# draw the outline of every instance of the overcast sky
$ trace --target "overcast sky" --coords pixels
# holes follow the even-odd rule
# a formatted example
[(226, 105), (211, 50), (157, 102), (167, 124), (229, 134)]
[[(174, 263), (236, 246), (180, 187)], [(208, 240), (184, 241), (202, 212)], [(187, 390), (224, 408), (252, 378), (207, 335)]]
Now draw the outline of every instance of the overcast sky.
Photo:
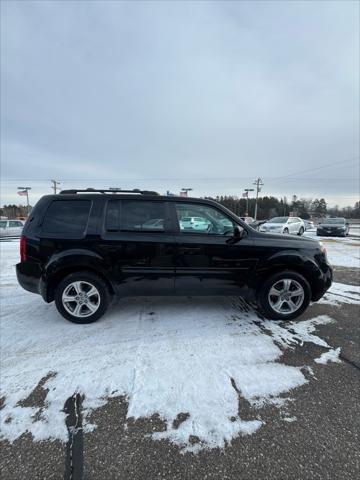
[(28, 1), (1, 1), (1, 121), (2, 203), (25, 201), (16, 194), (16, 186), (32, 186), (31, 203), (45, 193), (50, 193), (50, 178), (60, 179), (63, 187), (142, 187), (164, 192), (168, 189), (177, 192), (183, 187), (192, 187), (194, 196), (221, 194), (241, 194), (259, 175), (264, 181), (263, 195), (325, 197), (330, 204), (353, 205), (359, 194), (359, 3), (355, 1), (210, 1), (132, 1), (44, 1)]

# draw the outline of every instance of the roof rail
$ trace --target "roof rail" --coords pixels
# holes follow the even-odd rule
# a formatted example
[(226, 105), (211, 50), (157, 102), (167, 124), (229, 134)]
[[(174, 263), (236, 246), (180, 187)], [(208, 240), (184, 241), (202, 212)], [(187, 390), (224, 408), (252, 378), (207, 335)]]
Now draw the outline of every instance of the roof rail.
[(112, 189), (100, 189), (88, 188), (86, 189), (76, 189), (64, 190), (60, 191), (60, 194), (66, 194), (89, 193), (99, 193), (106, 194), (104, 193), (119, 194), (125, 194), (132, 193), (130, 194), (152, 195), (159, 195), (159, 193), (154, 191), (141, 190), (137, 189), (130, 190)]

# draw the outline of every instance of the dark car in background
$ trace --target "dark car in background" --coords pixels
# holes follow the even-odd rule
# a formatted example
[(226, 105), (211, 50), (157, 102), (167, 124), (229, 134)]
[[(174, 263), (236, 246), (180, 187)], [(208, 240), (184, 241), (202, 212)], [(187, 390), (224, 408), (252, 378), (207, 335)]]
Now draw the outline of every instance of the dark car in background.
[[(264, 234), (254, 230), (233, 213), (214, 201), (192, 198), (160, 196), (154, 192), (140, 191), (125, 191), (89, 190), (65, 190), (61, 194), (42, 197), (33, 209), (25, 225), (20, 244), (20, 262), (16, 267), (18, 281), (24, 289), (41, 295), (46, 302), (54, 301), (61, 315), (74, 323), (89, 323), (95, 321), (105, 313), (112, 296), (167, 295), (240, 295), (258, 304), (263, 316), (274, 319), (291, 320), (302, 314), (310, 303), (321, 298), (332, 283), (332, 269), (328, 262), (325, 249), (318, 241), (306, 238)], [(207, 228), (199, 228), (196, 222), (188, 222), (188, 218), (200, 218)]]
[(317, 230), (317, 236), (339, 236), (344, 237), (349, 234), (349, 225), (345, 218), (326, 218), (318, 225)]

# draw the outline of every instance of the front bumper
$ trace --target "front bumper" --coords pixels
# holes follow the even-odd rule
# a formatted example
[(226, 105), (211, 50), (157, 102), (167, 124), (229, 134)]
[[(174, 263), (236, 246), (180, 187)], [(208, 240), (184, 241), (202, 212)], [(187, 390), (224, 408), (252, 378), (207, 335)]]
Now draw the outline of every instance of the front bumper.
[(312, 296), (311, 300), (316, 301), (320, 299), (332, 285), (333, 277), (333, 269), (330, 264), (326, 262), (326, 264), (321, 265), (321, 275), (316, 281), (312, 289)]
[(319, 229), (318, 227), (317, 231), (317, 235), (326, 236), (345, 236), (346, 234), (346, 230), (337, 230), (329, 229), (331, 230), (325, 229)]
[(258, 230), (262, 233), (278, 234), (282, 234), (283, 232), (283, 230), (281, 229), (264, 229), (261, 228)]

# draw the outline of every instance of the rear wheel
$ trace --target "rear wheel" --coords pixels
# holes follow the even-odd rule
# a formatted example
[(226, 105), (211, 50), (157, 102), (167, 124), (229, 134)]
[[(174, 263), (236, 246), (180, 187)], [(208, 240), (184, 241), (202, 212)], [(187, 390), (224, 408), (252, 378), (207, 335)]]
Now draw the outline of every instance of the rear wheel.
[(301, 315), (309, 305), (311, 297), (311, 289), (309, 284), (303, 276), (295, 272), (285, 271), (273, 275), (264, 282), (259, 291), (258, 300), (259, 306), (261, 311), (266, 318), (272, 319), (291, 320)]
[(302, 236), (304, 233), (304, 228), (302, 227), (300, 227), (298, 234), (300, 236)]
[(88, 272), (77, 272), (69, 275), (60, 282), (55, 292), (55, 304), (60, 314), (66, 319), (74, 323), (85, 324), (94, 322), (100, 318), (105, 312), (109, 304), (110, 296), (107, 286), (104, 281), (95, 274)]

